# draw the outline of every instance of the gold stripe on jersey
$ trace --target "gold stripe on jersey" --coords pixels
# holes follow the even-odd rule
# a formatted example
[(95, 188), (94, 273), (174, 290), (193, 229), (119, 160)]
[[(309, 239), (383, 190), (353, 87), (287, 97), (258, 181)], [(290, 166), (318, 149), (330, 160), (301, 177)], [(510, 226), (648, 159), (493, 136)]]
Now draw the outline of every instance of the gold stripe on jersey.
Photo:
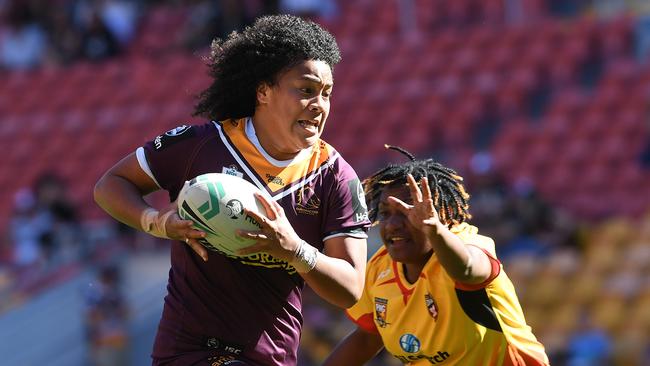
[[(501, 267), (495, 278), (480, 289), (467, 290), (457, 284), (446, 272), (434, 254), (424, 267), (417, 281), (413, 285), (406, 280), (402, 264), (392, 260), (386, 249), (381, 247), (368, 263), (364, 291), (359, 302), (345, 312), (361, 328), (381, 335), (386, 350), (408, 365), (537, 366), (547, 366), (548, 362), (543, 346), (539, 343), (526, 323), (512, 284)], [(494, 242), (489, 238), (478, 234), (476, 228), (467, 224), (462, 224), (451, 230), (466, 243), (476, 245), (494, 257)]]
[(296, 185), (304, 185), (310, 178), (319, 173), (323, 166), (330, 163), (333, 148), (321, 139), (313, 148), (308, 161), (304, 160), (293, 163), (283, 167), (279, 167), (272, 164), (259, 152), (257, 148), (248, 138), (245, 131), (246, 119), (224, 121), (220, 124), (226, 136), (229, 150), (237, 154), (239, 158), (243, 159), (248, 168), (254, 172), (258, 181), (263, 184), (272, 197), (287, 189), (294, 189)]

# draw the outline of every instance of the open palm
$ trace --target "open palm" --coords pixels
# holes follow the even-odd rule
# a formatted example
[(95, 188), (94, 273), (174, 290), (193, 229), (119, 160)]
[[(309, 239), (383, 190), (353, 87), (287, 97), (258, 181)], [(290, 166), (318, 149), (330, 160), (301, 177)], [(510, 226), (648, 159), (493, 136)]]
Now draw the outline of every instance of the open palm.
[(395, 197), (390, 197), (389, 201), (407, 217), (411, 225), (419, 228), (428, 236), (435, 234), (437, 230), (437, 225), (439, 222), (439, 217), (434, 205), (432, 194), (426, 177), (421, 178), (419, 186), (411, 174), (408, 174), (407, 179), (413, 204), (411, 205)]

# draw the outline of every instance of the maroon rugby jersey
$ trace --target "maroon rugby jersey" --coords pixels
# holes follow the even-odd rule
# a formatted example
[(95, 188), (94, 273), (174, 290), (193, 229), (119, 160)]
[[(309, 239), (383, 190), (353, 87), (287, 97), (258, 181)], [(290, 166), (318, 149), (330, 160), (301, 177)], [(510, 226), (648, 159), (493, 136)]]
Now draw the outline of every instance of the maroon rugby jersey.
[[(195, 354), (202, 357), (216, 351), (230, 351), (257, 365), (295, 365), (302, 323), (301, 297), (304, 281), (291, 266), (264, 253), (242, 258), (230, 257), (211, 251), (208, 262), (204, 262), (183, 242), (173, 242), (171, 250), (171, 265), (164, 308), (153, 350), (154, 359), (171, 361), (182, 355)], [(199, 126), (180, 126), (157, 137), (136, 152), (140, 165), (161, 187), (169, 192), (170, 200), (175, 200), (184, 182), (201, 174), (213, 172), (233, 174), (242, 177), (268, 193), (284, 210), (297, 235), (322, 251), (324, 240), (334, 236), (346, 235), (365, 238), (368, 225), (366, 206), (361, 185), (355, 171), (330, 145), (321, 140), (314, 147), (303, 151), (291, 161), (276, 161), (259, 146), (250, 118), (235, 121), (213, 122)]]

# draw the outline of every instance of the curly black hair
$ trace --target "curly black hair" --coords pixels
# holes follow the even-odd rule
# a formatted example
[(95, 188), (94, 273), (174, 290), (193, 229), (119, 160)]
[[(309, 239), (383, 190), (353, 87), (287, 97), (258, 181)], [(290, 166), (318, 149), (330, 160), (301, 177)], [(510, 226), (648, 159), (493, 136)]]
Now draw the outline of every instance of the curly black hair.
[(253, 115), (257, 104), (256, 93), (258, 86), (264, 83), (275, 85), (280, 74), (303, 61), (310, 60), (319, 60), (328, 64), (332, 69), (341, 59), (339, 48), (333, 36), (316, 23), (292, 15), (272, 15), (258, 18), (252, 26), (247, 27), (241, 32), (232, 32), (225, 41), (216, 38), (211, 45), (211, 55), (209, 59), (209, 73), (213, 80), (212, 84), (197, 96), (199, 100), (192, 115), (206, 117), (216, 121), (241, 118)]
[(410, 153), (400, 147), (385, 145), (386, 148), (396, 150), (407, 156), (410, 161), (399, 164), (390, 164), (364, 180), (363, 184), (371, 222), (376, 223), (380, 195), (384, 188), (407, 184), (407, 175), (411, 174), (419, 182), (423, 177), (427, 177), (431, 191), (433, 195), (434, 205), (439, 215), (440, 221), (449, 227), (468, 221), (471, 217), (469, 210), (469, 195), (466, 191), (463, 184), (463, 178), (452, 169), (430, 159), (418, 160)]

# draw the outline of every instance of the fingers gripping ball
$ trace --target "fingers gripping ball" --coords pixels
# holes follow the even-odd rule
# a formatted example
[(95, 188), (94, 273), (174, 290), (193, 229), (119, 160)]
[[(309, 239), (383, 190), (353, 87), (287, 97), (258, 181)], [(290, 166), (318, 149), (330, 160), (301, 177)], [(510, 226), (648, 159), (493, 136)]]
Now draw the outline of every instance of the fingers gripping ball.
[(194, 221), (196, 228), (205, 232), (206, 237), (200, 241), (206, 248), (224, 253), (228, 255), (237, 256), (236, 250), (255, 244), (254, 240), (243, 238), (236, 234), (236, 230), (258, 231), (262, 226), (252, 217), (245, 214), (244, 208), (264, 215), (265, 210), (261, 203), (254, 197), (254, 192), (262, 193), (259, 189), (249, 182), (241, 178), (231, 175), (219, 173), (208, 173), (198, 176), (185, 184), (178, 196), (178, 211), (181, 218)]

